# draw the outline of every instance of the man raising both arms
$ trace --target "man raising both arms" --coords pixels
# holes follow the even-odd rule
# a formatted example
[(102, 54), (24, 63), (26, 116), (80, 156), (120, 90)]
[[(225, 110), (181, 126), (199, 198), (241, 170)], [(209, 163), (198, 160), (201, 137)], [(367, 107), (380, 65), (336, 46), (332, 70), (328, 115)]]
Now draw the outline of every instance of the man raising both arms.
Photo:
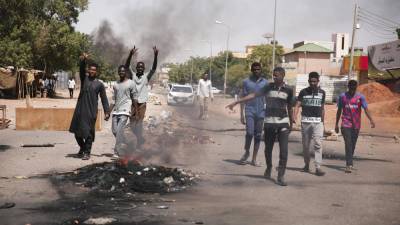
[(146, 108), (146, 102), (148, 101), (148, 97), (149, 93), (148, 86), (149, 81), (152, 77), (156, 71), (157, 65), (158, 50), (156, 46), (153, 47), (154, 56), (153, 63), (151, 70), (145, 75), (144, 73), (145, 69), (145, 65), (144, 62), (140, 61), (136, 64), (136, 73), (131, 69), (130, 65), (132, 56), (139, 50), (134, 47), (130, 52), (125, 64), (125, 68), (129, 68), (129, 70), (131, 77), (135, 84), (136, 88), (136, 95), (134, 96), (134, 100), (131, 118), (131, 124), (134, 131), (137, 137), (139, 146), (144, 143), (143, 132), (143, 121), (145, 116)]

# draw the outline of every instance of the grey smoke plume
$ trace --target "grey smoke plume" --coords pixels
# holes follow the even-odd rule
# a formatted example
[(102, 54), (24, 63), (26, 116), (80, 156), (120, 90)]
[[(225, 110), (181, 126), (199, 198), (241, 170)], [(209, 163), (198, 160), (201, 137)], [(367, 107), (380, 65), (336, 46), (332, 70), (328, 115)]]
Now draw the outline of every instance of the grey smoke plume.
[[(113, 54), (124, 52), (124, 58), (128, 52), (128, 47), (131, 48), (135, 45), (139, 49), (137, 59), (146, 63), (146, 67), (150, 69), (153, 58), (152, 46), (156, 45), (160, 51), (159, 58), (159, 62), (163, 63), (165, 59), (175, 54), (193, 54), (191, 53), (182, 53), (186, 49), (190, 49), (199, 44), (200, 40), (210, 38), (210, 32), (215, 20), (218, 16), (223, 5), (223, 1), (218, 1), (214, 3), (190, 0), (176, 0), (172, 1), (157, 1), (157, 4), (152, 4), (140, 5), (140, 0), (135, 8), (129, 8), (120, 13), (123, 21), (119, 24), (111, 24), (107, 22), (103, 22), (96, 32), (97, 41), (106, 47), (111, 45), (113, 48), (116, 43), (123, 43), (123, 45), (118, 44), (114, 52), (109, 54), (113, 56), (113, 60), (119, 60), (120, 57)], [(118, 34), (122, 38), (117, 38), (111, 26), (124, 26), (122, 33)], [(126, 50), (121, 52), (122, 45)]]
[(112, 26), (109, 21), (104, 20), (97, 29), (92, 32), (91, 36), (93, 40), (96, 53), (102, 56), (106, 62), (116, 67), (121, 64), (123, 64), (129, 50), (127, 46), (124, 44), (124, 40), (120, 37), (116, 35), (112, 28)]

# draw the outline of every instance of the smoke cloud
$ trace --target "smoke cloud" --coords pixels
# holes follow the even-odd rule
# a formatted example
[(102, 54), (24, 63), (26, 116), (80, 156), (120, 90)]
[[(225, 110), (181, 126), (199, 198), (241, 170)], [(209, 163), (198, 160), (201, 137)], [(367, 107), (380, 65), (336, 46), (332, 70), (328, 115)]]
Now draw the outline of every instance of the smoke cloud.
[[(92, 34), (95, 40), (96, 46), (106, 51), (106, 58), (114, 62), (122, 62), (127, 56), (129, 49), (135, 45), (138, 50), (138, 60), (146, 62), (146, 68), (150, 68), (153, 58), (153, 54), (152, 47), (156, 45), (160, 51), (159, 58), (159, 62), (162, 63), (168, 58), (177, 54), (183, 54), (194, 55), (193, 51), (184, 53), (184, 50), (193, 48), (194, 44), (198, 45), (201, 40), (210, 38), (210, 27), (214, 25), (214, 21), (218, 16), (223, 4), (219, 3), (206, 4), (201, 1), (197, 1), (177, 0), (178, 1), (157, 1), (157, 4), (152, 4), (140, 5), (139, 3), (133, 8), (125, 9), (121, 14), (122, 19), (120, 24), (112, 24), (107, 21), (103, 21), (99, 27)], [(122, 32), (117, 34), (113, 31), (113, 26), (123, 26)]]

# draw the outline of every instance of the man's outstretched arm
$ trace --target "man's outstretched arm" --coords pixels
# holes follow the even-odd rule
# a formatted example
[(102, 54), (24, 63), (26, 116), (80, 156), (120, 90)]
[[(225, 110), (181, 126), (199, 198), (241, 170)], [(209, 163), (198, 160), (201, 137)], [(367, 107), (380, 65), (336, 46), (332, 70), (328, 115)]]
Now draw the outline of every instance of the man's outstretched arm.
[(126, 71), (127, 69), (129, 74), (130, 72), (130, 78), (132, 78), (134, 73), (130, 66), (131, 62), (131, 60), (133, 56), (137, 51), (138, 49), (137, 50), (135, 46), (134, 45), (133, 49), (131, 49), (127, 59), (126, 60), (125, 65)]
[(234, 107), (238, 104), (246, 102), (251, 100), (257, 97), (262, 95), (262, 93), (252, 93), (248, 95), (230, 104), (225, 107), (228, 108), (231, 110), (233, 110)]
[(153, 47), (154, 54), (154, 58), (152, 67), (147, 77), (149, 81), (151, 78), (154, 74), (157, 68), (157, 62), (158, 54), (158, 50), (156, 46)]

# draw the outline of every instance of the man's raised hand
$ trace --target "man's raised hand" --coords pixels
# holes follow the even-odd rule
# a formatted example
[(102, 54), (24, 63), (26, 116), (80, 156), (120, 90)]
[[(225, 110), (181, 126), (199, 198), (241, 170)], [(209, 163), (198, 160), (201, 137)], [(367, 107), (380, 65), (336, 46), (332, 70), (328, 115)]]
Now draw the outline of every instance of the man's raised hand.
[(158, 54), (158, 50), (159, 51), (155, 45), (153, 48), (153, 50), (155, 55)]
[(134, 55), (137, 51), (138, 50), (135, 46), (130, 50), (130, 54)]
[(85, 60), (89, 58), (89, 54), (88, 54), (84, 52), (83, 52), (80, 57), (81, 60)]

